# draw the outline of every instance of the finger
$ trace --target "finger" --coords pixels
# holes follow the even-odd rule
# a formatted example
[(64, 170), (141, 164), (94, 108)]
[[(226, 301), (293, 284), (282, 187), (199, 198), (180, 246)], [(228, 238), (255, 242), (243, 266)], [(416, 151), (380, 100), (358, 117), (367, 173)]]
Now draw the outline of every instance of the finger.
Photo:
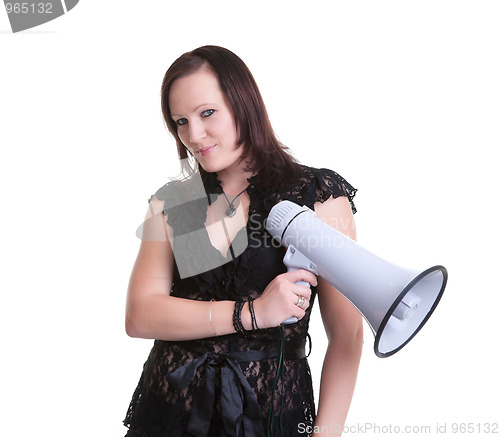
[(308, 300), (303, 296), (297, 296), (297, 300), (295, 301), (295, 305), (302, 309), (306, 309), (308, 305)]
[(307, 309), (310, 305), (310, 303), (309, 296), (305, 295), (294, 295), (292, 299), (293, 303), (293, 304), (295, 308), (292, 307), (292, 311), (296, 311), (296, 307), (303, 311), (307, 310)]
[(305, 316), (306, 312), (303, 306), (302, 308), (297, 307), (296, 306), (297, 310), (295, 310), (293, 316), (300, 320)]
[(317, 286), (318, 282), (317, 281), (317, 277), (311, 272), (307, 270), (301, 269), (297, 270), (296, 270), (285, 273), (287, 280), (294, 283), (302, 280), (303, 281), (307, 282), (314, 286)]
[(294, 295), (298, 296), (302, 296), (309, 300), (312, 292), (310, 288), (306, 286), (300, 285), (295, 283), (291, 285), (290, 289)]

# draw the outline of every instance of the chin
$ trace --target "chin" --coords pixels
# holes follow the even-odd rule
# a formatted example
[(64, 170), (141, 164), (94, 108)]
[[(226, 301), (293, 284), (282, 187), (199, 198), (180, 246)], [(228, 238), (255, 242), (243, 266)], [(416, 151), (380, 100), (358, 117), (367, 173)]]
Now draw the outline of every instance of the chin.
[(206, 172), (211, 173), (220, 172), (240, 165), (239, 162), (240, 156), (227, 156), (223, 157), (219, 156), (210, 156), (203, 159), (197, 160), (200, 167)]
[(198, 162), (199, 166), (206, 172), (211, 173), (215, 172), (220, 171), (220, 170), (219, 166), (217, 166), (211, 163), (201, 163), (199, 160)]
[(206, 162), (208, 161), (202, 162), (198, 161), (199, 164), (201, 168), (205, 171), (209, 173), (213, 173), (222, 171), (230, 167), (232, 165), (230, 164), (228, 165), (224, 163), (218, 162)]

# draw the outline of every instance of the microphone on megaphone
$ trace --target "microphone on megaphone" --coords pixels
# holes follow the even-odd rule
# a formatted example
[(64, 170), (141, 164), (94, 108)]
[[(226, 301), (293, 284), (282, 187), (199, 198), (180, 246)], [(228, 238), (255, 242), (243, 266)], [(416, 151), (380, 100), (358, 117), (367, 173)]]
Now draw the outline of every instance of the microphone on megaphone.
[[(365, 319), (375, 335), (374, 351), (378, 357), (387, 357), (394, 354), (407, 344), (425, 324), (438, 304), (446, 285), (448, 273), (445, 267), (439, 265), (431, 267), (421, 272), (402, 268), (384, 260), (365, 249), (353, 240), (320, 220), (311, 209), (288, 201), (282, 201), (272, 208), (266, 222), (266, 228), (272, 237), (288, 249), (283, 260), (289, 271), (301, 268), (308, 270), (322, 277), (339, 291), (355, 306)], [(292, 323), (298, 320), (292, 317), (283, 323)]]

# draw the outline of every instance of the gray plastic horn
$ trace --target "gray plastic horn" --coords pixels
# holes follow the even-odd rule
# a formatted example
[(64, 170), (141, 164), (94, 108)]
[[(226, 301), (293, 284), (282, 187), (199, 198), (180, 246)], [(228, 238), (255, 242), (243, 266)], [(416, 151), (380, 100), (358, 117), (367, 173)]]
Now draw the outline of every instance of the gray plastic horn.
[[(285, 263), (289, 269), (303, 268), (312, 271), (322, 277), (339, 291), (357, 308), (371, 328), (375, 336), (374, 350), (378, 357), (387, 357), (397, 352), (413, 338), (427, 321), (436, 307), (445, 289), (448, 274), (445, 267), (438, 265), (420, 272), (400, 267), (384, 260), (365, 249), (353, 240), (328, 225), (317, 217), (313, 211), (289, 201), (282, 201), (272, 208), (266, 222), (266, 228), (276, 241), (288, 248), (285, 258)], [(297, 262), (292, 261), (295, 256)]]

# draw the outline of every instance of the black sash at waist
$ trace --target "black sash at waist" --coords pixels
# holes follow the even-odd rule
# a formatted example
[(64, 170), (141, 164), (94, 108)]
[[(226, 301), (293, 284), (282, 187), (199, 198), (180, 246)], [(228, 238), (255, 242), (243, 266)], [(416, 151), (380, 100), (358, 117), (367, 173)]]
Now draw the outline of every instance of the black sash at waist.
[[(169, 374), (168, 378), (180, 391), (190, 384), (200, 366), (205, 365), (205, 372), (203, 376), (194, 401), (187, 430), (195, 436), (200, 437), (205, 437), (208, 432), (213, 408), (215, 393), (216, 369), (220, 367), (221, 377), (221, 411), (224, 427), (229, 436), (237, 437), (241, 428), (245, 430), (245, 437), (260, 437), (264, 435), (263, 423), (256, 397), (244, 375), (239, 364), (245, 362), (266, 360), (280, 357), (281, 347), (273, 346), (261, 351), (251, 350), (227, 353), (215, 353), (193, 345), (185, 345), (186, 349), (200, 355)], [(284, 360), (296, 360), (306, 358), (305, 349), (306, 338), (298, 341), (290, 342), (284, 342), (283, 356)]]

